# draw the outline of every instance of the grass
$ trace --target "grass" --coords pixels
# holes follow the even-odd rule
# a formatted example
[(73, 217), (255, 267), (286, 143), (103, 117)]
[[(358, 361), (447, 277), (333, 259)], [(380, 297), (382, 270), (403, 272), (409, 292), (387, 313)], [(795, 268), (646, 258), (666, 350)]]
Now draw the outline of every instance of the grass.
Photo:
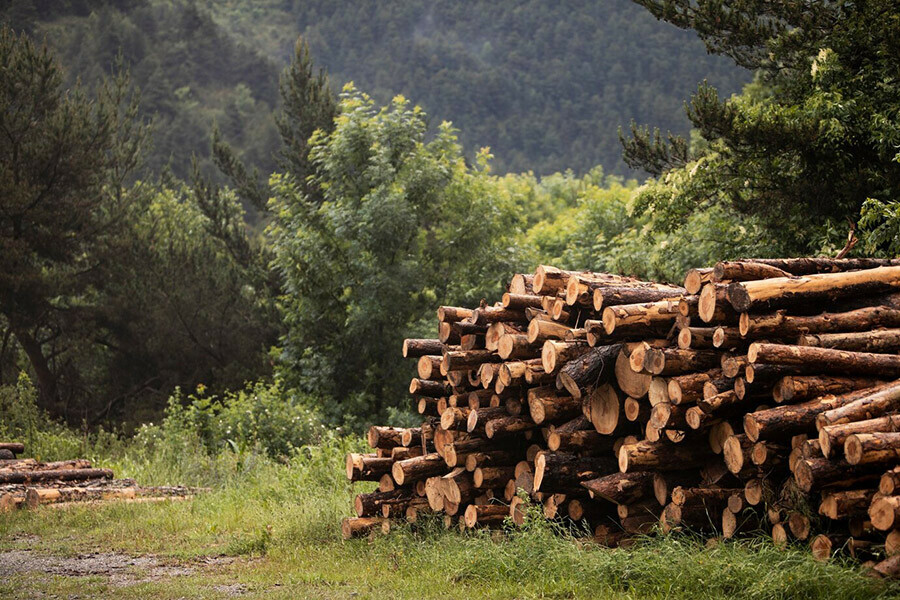
[[(353, 489), (343, 479), (343, 453), (356, 442), (335, 439), (321, 447), (305, 448), (286, 464), (250, 454), (221, 457), (211, 470), (232, 473), (211, 492), (191, 501), (156, 504), (123, 504), (16, 512), (0, 520), (0, 550), (28, 548), (40, 553), (71, 556), (95, 552), (120, 552), (132, 555), (153, 555), (189, 569), (190, 573), (143, 577), (139, 572), (124, 584), (103, 576), (51, 576), (33, 573), (15, 575), (0, 582), (0, 598), (75, 595), (103, 598), (142, 596), (147, 598), (220, 597), (226, 593), (246, 598), (442, 598), (450, 594), (466, 598), (827, 598), (868, 598), (900, 596), (899, 586), (871, 580), (851, 563), (817, 563), (803, 547), (779, 551), (763, 538), (719, 544), (708, 548), (699, 539), (686, 535), (651, 538), (627, 550), (610, 550), (578, 542), (536, 519), (520, 530), (508, 530), (500, 540), (486, 532), (462, 533), (445, 531), (434, 521), (416, 529), (398, 528), (387, 537), (346, 542), (339, 539), (339, 519), (350, 514)], [(230, 561), (205, 564), (205, 557), (235, 557)], [(118, 467), (124, 476), (129, 473), (127, 465)]]

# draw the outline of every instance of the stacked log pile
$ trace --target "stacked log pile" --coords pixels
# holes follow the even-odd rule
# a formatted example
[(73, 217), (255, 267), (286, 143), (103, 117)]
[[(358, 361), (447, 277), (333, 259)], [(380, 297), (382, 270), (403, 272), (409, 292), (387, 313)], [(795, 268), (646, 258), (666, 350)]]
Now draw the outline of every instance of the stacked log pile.
[(500, 303), (470, 309), (444, 306), (438, 310), (438, 339), (408, 339), (403, 344), (403, 357), (416, 361), (417, 375), (409, 386), (424, 423), (414, 428), (371, 427), (367, 438), (373, 453), (348, 455), (346, 467), (349, 480), (378, 482), (378, 490), (356, 496), (356, 516), (342, 522), (345, 538), (388, 529), (393, 518), (415, 522), (422, 513), (441, 513), (447, 525), (495, 527), (508, 518), (521, 524), (525, 498), (542, 505), (544, 517), (590, 524), (598, 541), (615, 546), (645, 532), (685, 528), (725, 538), (768, 532), (777, 545), (801, 540), (822, 560), (841, 552), (872, 562), (875, 574), (900, 575), (900, 260), (803, 258), (738, 260), (688, 272), (683, 288), (601, 273), (566, 271), (547, 266), (514, 277)]
[(41, 462), (31, 458), (17, 458), (25, 449), (22, 443), (0, 443), (0, 490), (0, 514), (16, 508), (34, 508), (41, 505), (67, 506), (75, 503), (105, 501), (149, 502), (167, 499), (187, 499), (202, 490), (178, 486), (165, 486), (149, 487), (139, 486), (133, 479), (115, 479), (111, 469), (94, 468), (88, 460), (79, 459), (51, 462)]

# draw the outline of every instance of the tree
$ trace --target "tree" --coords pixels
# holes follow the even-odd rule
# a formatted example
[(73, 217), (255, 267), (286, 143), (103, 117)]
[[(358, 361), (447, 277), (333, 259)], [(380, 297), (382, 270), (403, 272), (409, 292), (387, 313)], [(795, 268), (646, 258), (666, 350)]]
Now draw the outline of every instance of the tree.
[(742, 215), (756, 215), (787, 244), (771, 251), (807, 252), (820, 249), (827, 232), (846, 228), (845, 217), (855, 222), (866, 199), (885, 200), (900, 197), (900, 112), (898, 106), (900, 55), (900, 16), (893, 1), (808, 3), (797, 0), (772, 1), (766, 0), (635, 0), (661, 19), (697, 32), (711, 52), (729, 56), (739, 64), (757, 71), (757, 79), (742, 95), (721, 99), (714, 88), (703, 82), (686, 110), (700, 141), (689, 146), (680, 139), (663, 140), (659, 133), (633, 126), (631, 138), (624, 140), (626, 161), (633, 167), (645, 167), (658, 177), (638, 194), (638, 207), (658, 215), (657, 224), (666, 230), (675, 230), (689, 213), (722, 202)]
[(433, 141), (425, 142), (426, 116), (400, 96), (389, 106), (377, 110), (372, 100), (349, 85), (342, 95), (334, 131), (316, 130), (310, 141), (311, 179), (322, 199), (306, 195), (294, 176), (273, 175), (272, 224), (268, 232), (275, 252), (275, 264), (286, 285), (281, 301), (287, 332), (283, 339), (282, 370), (289, 383), (322, 399), (323, 411), (335, 421), (358, 425), (384, 413), (389, 408), (407, 406), (405, 389), (412, 371), (396, 359), (404, 335), (434, 335), (433, 314), (439, 300), (475, 303), (483, 296), (497, 297), (514, 257), (511, 238), (520, 227), (512, 204), (499, 197), (495, 180), (488, 176), (486, 151), (476, 169), (467, 166), (450, 124), (443, 123)]
[(0, 146), (0, 314), (27, 357), (39, 385), (41, 406), (58, 414), (63, 404), (59, 389), (61, 341), (90, 311), (90, 296), (106, 284), (100, 270), (111, 246), (140, 199), (139, 192), (125, 192), (125, 183), (139, 163), (140, 152), (146, 138), (146, 127), (137, 120), (137, 98), (128, 98), (128, 79), (122, 75), (101, 85), (96, 100), (90, 100), (79, 87), (63, 91), (60, 71), (46, 47), (38, 48), (28, 38), (3, 28), (0, 36), (0, 133), (4, 142)]

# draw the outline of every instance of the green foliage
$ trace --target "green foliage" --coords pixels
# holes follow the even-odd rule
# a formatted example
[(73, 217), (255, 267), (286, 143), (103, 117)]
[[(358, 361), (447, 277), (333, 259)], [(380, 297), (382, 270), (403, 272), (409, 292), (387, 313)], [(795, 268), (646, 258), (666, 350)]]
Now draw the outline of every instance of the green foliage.
[[(0, 148), (0, 315), (4, 329), (13, 335), (27, 357), (40, 386), (41, 406), (59, 412), (66, 402), (60, 380), (67, 366), (60, 355), (66, 346), (65, 333), (83, 326), (91, 317), (90, 296), (108, 283), (103, 269), (127, 218), (140, 207), (140, 193), (124, 193), (125, 180), (138, 164), (146, 130), (137, 119), (137, 100), (128, 97), (128, 79), (124, 76), (104, 81), (93, 101), (78, 87), (64, 89), (61, 72), (46, 48), (38, 48), (25, 35), (19, 36), (2, 26), (0, 34), (0, 128), (6, 137)], [(79, 375), (69, 370), (70, 378)]]
[(889, 257), (894, 257), (900, 255), (900, 202), (895, 200), (885, 201), (870, 198), (863, 204), (859, 224), (863, 234), (863, 252), (872, 255), (882, 253)]
[(707, 77), (729, 92), (737, 90), (750, 74), (704, 52), (701, 44), (687, 34), (661, 24), (627, 0), (543, 2), (535, 0), (514, 4), (480, 1), (363, 3), (324, 1), (261, 2), (232, 0), (207, 3), (219, 23), (249, 44), (259, 45), (280, 61), (289, 57), (297, 32), (307, 41), (318, 63), (327, 68), (334, 82), (354, 81), (382, 104), (398, 93), (414, 99), (431, 115), (454, 122), (470, 160), (478, 147), (490, 146), (496, 155), (495, 169), (500, 172), (534, 171), (542, 175), (570, 168), (582, 174), (600, 163), (609, 173), (628, 174), (616, 138), (616, 127), (632, 119), (655, 122), (666, 129), (685, 134), (688, 126), (681, 107), (694, 82)]
[(214, 174), (209, 143), (212, 126), (217, 123), (224, 138), (240, 149), (238, 157), (268, 174), (276, 166), (272, 156), (280, 141), (273, 114), (278, 98), (277, 78), (279, 65), (255, 52), (253, 42), (241, 44), (215, 23), (209, 13), (192, 0), (155, 0), (151, 2), (92, 0), (85, 2), (35, 2), (38, 8), (27, 12), (22, 5), (32, 2), (18, 0), (0, 8), (0, 23), (7, 23), (16, 30), (26, 29), (35, 39), (44, 39), (53, 47), (65, 68), (66, 86), (80, 80), (90, 87), (100, 84), (120, 54), (142, 94), (141, 115), (154, 120), (153, 146), (147, 153), (144, 175), (158, 173), (165, 167), (184, 180), (191, 173), (191, 156), (197, 156), (203, 173)]
[(664, 141), (650, 139), (649, 130), (635, 130), (625, 145), (628, 164), (666, 174), (639, 194), (639, 208), (668, 214), (658, 223), (664, 231), (676, 230), (689, 214), (723, 202), (739, 214), (757, 216), (779, 241), (782, 251), (793, 254), (814, 252), (836, 224), (848, 218), (855, 222), (867, 197), (883, 203), (900, 195), (900, 163), (896, 162), (900, 131), (900, 113), (897, 106), (900, 22), (893, 2), (840, 3), (812, 6), (803, 2), (781, 2), (704, 0), (700, 2), (637, 0), (658, 17), (698, 33), (711, 51), (732, 57), (739, 64), (758, 70), (758, 80), (741, 95), (722, 99), (714, 88), (704, 83), (692, 98), (687, 114), (705, 143), (673, 161)]
[(269, 233), (276, 256), (275, 264), (285, 282), (287, 294), (281, 299), (287, 330), (283, 360), (291, 382), (304, 391), (323, 396), (326, 414), (333, 418), (380, 415), (387, 407), (400, 405), (410, 371), (395, 358), (404, 335), (416, 333), (417, 323), (441, 302), (475, 302), (484, 294), (496, 295), (514, 257), (509, 244), (517, 219), (512, 206), (494, 193), (494, 182), (487, 173), (486, 155), (476, 168), (467, 167), (449, 124), (443, 124), (434, 140), (425, 143), (426, 114), (398, 96), (390, 106), (378, 109), (369, 97), (348, 86), (341, 97), (340, 114), (331, 133), (319, 130), (312, 136), (310, 156), (316, 170), (312, 180), (325, 202), (307, 197), (293, 178), (275, 175), (271, 181), (275, 196), (271, 204), (274, 220)]

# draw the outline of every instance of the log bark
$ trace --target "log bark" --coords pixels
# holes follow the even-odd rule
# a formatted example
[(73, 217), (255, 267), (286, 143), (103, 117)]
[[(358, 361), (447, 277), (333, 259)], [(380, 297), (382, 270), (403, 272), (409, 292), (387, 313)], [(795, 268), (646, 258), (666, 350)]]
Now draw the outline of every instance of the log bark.
[(677, 302), (686, 292), (685, 288), (653, 284), (644, 286), (616, 286), (612, 285), (594, 288), (593, 293), (592, 304), (595, 311), (601, 313), (606, 307), (633, 304), (644, 304), (668, 300)]
[(742, 313), (739, 322), (739, 330), (742, 336), (752, 339), (782, 339), (793, 338), (802, 335), (836, 332), (868, 331), (878, 327), (900, 327), (900, 310), (883, 306), (870, 306), (849, 311), (806, 316), (787, 315), (785, 311), (778, 311), (773, 313), (753, 315)]
[(638, 471), (629, 473), (614, 473), (582, 482), (581, 485), (591, 493), (592, 497), (598, 498), (619, 504), (633, 504), (646, 499), (654, 498), (654, 490), (653, 485), (654, 477), (652, 472), (644, 471)]
[(554, 374), (566, 363), (592, 350), (586, 343), (579, 341), (564, 341), (548, 340), (544, 342), (541, 352), (542, 367), (545, 373)]
[(449, 396), (452, 392), (452, 387), (443, 381), (434, 381), (415, 378), (410, 381), (409, 393), (413, 395), (437, 398)]
[(536, 358), (540, 353), (540, 346), (530, 343), (526, 334), (505, 334), (500, 338), (497, 351), (501, 359), (506, 360), (525, 359)]
[(485, 433), (488, 438), (492, 438), (524, 432), (537, 428), (539, 426), (529, 416), (510, 416), (489, 420), (485, 425)]
[(777, 267), (754, 261), (720, 261), (714, 266), (711, 281), (715, 282), (732, 281), (736, 282), (743, 281), (751, 281), (781, 277), (788, 277), (793, 274)]
[(580, 457), (568, 453), (541, 451), (535, 459), (534, 490), (539, 492), (542, 488), (549, 490), (572, 488), (579, 487), (581, 482), (593, 479), (615, 472), (616, 462), (613, 457)]
[(402, 446), (402, 438), (405, 428), (401, 428), (381, 426), (371, 426), (367, 433), (367, 439), (368, 445), (372, 448), (390, 449), (397, 446)]
[(712, 454), (707, 445), (692, 443), (673, 444), (666, 442), (649, 442), (645, 441), (634, 444), (627, 444), (622, 446), (619, 451), (618, 459), (620, 471), (624, 473), (636, 470), (647, 470), (670, 471), (700, 466), (709, 459)]
[(753, 343), (748, 350), (748, 359), (750, 363), (761, 363), (804, 367), (819, 370), (823, 373), (851, 375), (873, 375), (881, 377), (900, 377), (900, 356), (872, 353), (854, 352), (824, 348), (775, 344)]
[(727, 297), (727, 286), (723, 284), (708, 283), (701, 290), (697, 307), (697, 313), (703, 323), (733, 323), (738, 320), (738, 316), (728, 302)]
[(467, 528), (473, 528), (480, 525), (485, 526), (501, 524), (509, 515), (509, 507), (498, 504), (488, 504), (480, 505), (472, 504), (467, 507), (464, 514), (464, 522)]
[(582, 401), (557, 391), (554, 386), (546, 386), (539, 388), (533, 388), (528, 391), (528, 398), (529, 414), (535, 423), (540, 424), (546, 421), (556, 421), (573, 418), (581, 412)]
[(900, 329), (880, 329), (882, 330), (822, 334), (806, 334), (799, 336), (798, 345), (853, 351), (877, 353), (896, 353), (900, 348)]
[(533, 289), (533, 274), (515, 274), (512, 278), (509, 285), (509, 292), (513, 294), (526, 295), (534, 295), (535, 293)]
[(866, 465), (855, 468), (845, 460), (831, 460), (824, 458), (814, 458), (812, 459), (802, 459), (797, 462), (794, 469), (794, 479), (802, 492), (809, 492), (829, 486), (843, 489), (861, 487), (865, 484), (876, 481), (879, 474), (879, 469)]
[(651, 412), (651, 406), (646, 403), (631, 397), (627, 397), (623, 404), (623, 413), (627, 420), (633, 422), (645, 422), (649, 419)]
[(708, 283), (712, 280), (714, 268), (694, 268), (689, 270), (686, 274), (684, 282), (684, 287), (687, 293), (693, 295), (698, 294), (701, 290), (704, 284)]
[(486, 362), (500, 362), (501, 360), (499, 356), (493, 352), (486, 350), (450, 351), (445, 350), (442, 356), (441, 369), (441, 373), (445, 375), (449, 372), (453, 371), (468, 370), (475, 368)]
[(442, 306), (437, 309), (437, 317), (439, 322), (444, 323), (451, 323), (461, 321), (465, 319), (470, 319), (473, 315), (474, 310), (458, 307)]
[(612, 449), (614, 441), (610, 436), (602, 434), (594, 430), (583, 430), (567, 433), (561, 433), (557, 431), (551, 432), (547, 439), (547, 446), (550, 451), (573, 452), (596, 455), (603, 453), (609, 453)]
[(652, 348), (647, 350), (644, 359), (644, 369), (651, 374), (661, 376), (670, 376), (707, 370), (716, 367), (720, 361), (720, 353), (715, 351), (691, 350), (677, 349), (673, 348), (661, 349)]
[(501, 301), (502, 306), (507, 309), (516, 310), (523, 310), (526, 308), (541, 308), (541, 301), (542, 297), (540, 295), (520, 294), (509, 292), (503, 294)]
[(0, 449), (4, 450), (8, 450), (14, 454), (20, 454), (24, 452), (25, 447), (23, 443), (15, 442), (0, 442)]
[(789, 376), (784, 377), (777, 382), (773, 390), (773, 399), (778, 403), (794, 403), (827, 395), (847, 393), (856, 390), (874, 387), (886, 383), (882, 380), (873, 378), (857, 377), (845, 377), (821, 375)]
[(648, 329), (658, 330), (662, 327), (670, 326), (678, 314), (678, 302), (670, 300), (663, 300), (656, 302), (613, 306), (605, 308), (602, 313), (602, 320), (604, 329), (607, 335), (611, 335), (615, 332), (625, 335), (636, 332), (643, 333)]
[(81, 481), (93, 479), (113, 479), (113, 472), (109, 469), (102, 469), (90, 468), (88, 469), (65, 469), (30, 471), (12, 471), (0, 472), (0, 484), (23, 484), (35, 482), (56, 481)]
[(900, 496), (888, 496), (874, 500), (871, 504), (868, 510), (868, 514), (873, 526), (879, 530), (886, 531), (900, 527)]
[(900, 491), (900, 467), (894, 467), (894, 468), (884, 473), (881, 477), (879, 483), (879, 492), (884, 495), (897, 495), (897, 492)]
[(824, 412), (817, 417), (816, 423), (819, 428), (829, 425), (846, 423), (880, 417), (897, 410), (900, 405), (900, 381), (860, 391), (861, 397), (853, 401)]
[(624, 351), (617, 356), (615, 367), (616, 381), (619, 388), (626, 394), (631, 397), (639, 399), (647, 395), (653, 377), (649, 374), (637, 373), (631, 369), (629, 358)]
[(584, 395), (589, 388), (608, 382), (613, 378), (616, 358), (622, 350), (622, 344), (614, 344), (595, 347), (565, 364), (557, 375), (557, 384), (565, 388), (572, 397), (579, 399)]
[(381, 515), (382, 511), (382, 505), (387, 501), (400, 499), (404, 499), (408, 500), (412, 498), (412, 492), (402, 489), (398, 489), (393, 491), (383, 492), (379, 491), (357, 495), (354, 502), (354, 506), (358, 517), (368, 517)]
[(886, 467), (896, 465), (900, 456), (900, 432), (881, 432), (877, 433), (859, 433), (848, 436), (844, 445), (844, 455), (848, 463), (852, 465), (882, 465)]
[(819, 415), (831, 409), (843, 406), (882, 390), (884, 386), (855, 391), (835, 396), (828, 396), (793, 405), (784, 405), (747, 414), (744, 418), (744, 431), (752, 441), (763, 439), (786, 439), (793, 435), (805, 433), (813, 433), (816, 429), (816, 420)]
[(500, 322), (528, 323), (524, 309), (508, 309), (501, 306), (499, 307), (481, 307), (474, 310), (471, 318), (474, 324), (485, 327), (491, 323)]
[(849, 436), (857, 434), (866, 434), (882, 432), (900, 432), (900, 415), (888, 415), (882, 417), (832, 425), (823, 426), (819, 431), (818, 441), (823, 455), (827, 458), (842, 451), (844, 444)]
[(445, 471), (447, 468), (443, 458), (436, 452), (396, 462), (392, 465), (391, 472), (396, 483), (401, 486), (418, 481)]
[(343, 540), (348, 540), (353, 538), (365, 536), (374, 531), (382, 529), (385, 524), (389, 524), (388, 520), (382, 517), (370, 517), (358, 518), (346, 518), (342, 520), (341, 528)]
[(670, 401), (674, 404), (688, 404), (697, 400), (703, 397), (703, 389), (706, 382), (723, 377), (721, 369), (713, 369), (708, 371), (700, 373), (690, 373), (673, 377), (668, 380), (667, 389)]
[(854, 517), (865, 516), (875, 493), (873, 489), (859, 489), (857, 490), (848, 490), (824, 494), (819, 511), (823, 515), (832, 520), (847, 519)]

